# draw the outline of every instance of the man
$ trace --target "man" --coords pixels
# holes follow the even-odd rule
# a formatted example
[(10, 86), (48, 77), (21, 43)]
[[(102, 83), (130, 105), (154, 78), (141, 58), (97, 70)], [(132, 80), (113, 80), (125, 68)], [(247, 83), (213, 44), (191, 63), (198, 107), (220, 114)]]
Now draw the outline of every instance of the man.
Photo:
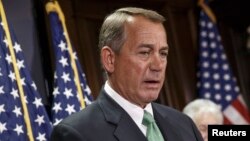
[[(123, 8), (117, 10), (106, 18), (103, 24), (100, 32), (99, 43), (101, 50), (101, 60), (104, 68), (107, 73), (107, 80), (96, 101), (80, 112), (72, 115), (64, 120), (54, 128), (51, 138), (52, 141), (143, 141), (152, 140), (149, 138), (154, 138), (152, 141), (160, 141), (164, 140), (171, 141), (202, 141), (201, 135), (195, 125), (189, 117), (173, 109), (153, 102), (157, 99), (164, 82), (167, 63), (168, 48), (166, 32), (163, 25), (165, 18), (154, 11), (138, 8), (129, 7)], [(145, 120), (150, 116), (154, 118), (152, 121), (157, 121), (149, 125), (145, 125), (150, 121)], [(152, 133), (155, 128), (156, 133)], [(156, 139), (152, 136), (156, 136)]]
[(222, 125), (223, 123), (223, 114), (220, 108), (217, 104), (212, 101), (208, 99), (195, 99), (189, 103), (184, 107), (183, 112), (189, 116), (195, 123), (202, 136), (204, 141), (208, 141), (208, 125)]

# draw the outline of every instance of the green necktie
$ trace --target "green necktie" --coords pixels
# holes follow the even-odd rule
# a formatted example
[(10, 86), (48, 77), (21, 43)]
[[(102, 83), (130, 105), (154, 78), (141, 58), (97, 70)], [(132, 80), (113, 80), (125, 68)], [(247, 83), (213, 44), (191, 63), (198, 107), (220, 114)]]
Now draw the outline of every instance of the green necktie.
[(148, 112), (144, 110), (144, 114), (142, 124), (146, 126), (147, 128), (146, 136), (148, 140), (149, 141), (164, 141), (164, 139), (154, 119), (152, 115)]

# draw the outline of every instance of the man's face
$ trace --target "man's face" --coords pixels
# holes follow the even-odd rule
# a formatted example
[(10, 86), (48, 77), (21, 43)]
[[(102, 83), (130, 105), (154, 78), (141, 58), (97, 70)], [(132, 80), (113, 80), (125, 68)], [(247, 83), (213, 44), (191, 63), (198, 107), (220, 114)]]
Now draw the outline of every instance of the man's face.
[(131, 102), (142, 107), (144, 107), (148, 103), (157, 99), (158, 96), (164, 82), (165, 76), (165, 72), (167, 64), (168, 46), (167, 42), (165, 29), (161, 23), (155, 23), (148, 20), (142, 17), (139, 16), (129, 19), (125, 26), (125, 42), (118, 55), (115, 55), (114, 66), (114, 71), (111, 77), (112, 84), (115, 90), (121, 95)]

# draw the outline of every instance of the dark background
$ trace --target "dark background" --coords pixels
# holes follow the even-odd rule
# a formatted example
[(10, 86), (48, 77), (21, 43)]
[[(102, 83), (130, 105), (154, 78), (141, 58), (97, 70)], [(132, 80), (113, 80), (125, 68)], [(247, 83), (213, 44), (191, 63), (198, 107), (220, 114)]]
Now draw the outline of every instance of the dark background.
[[(105, 16), (109, 13), (118, 8), (126, 6), (136, 6), (156, 10), (167, 18), (165, 25), (168, 33), (168, 40), (170, 47), (170, 52), (168, 60), (168, 66), (166, 74), (166, 81), (162, 89), (158, 102), (175, 108), (181, 110), (188, 102), (196, 97), (196, 66), (198, 54), (198, 21), (200, 9), (197, 4), (197, 0), (102, 0), (58, 0), (64, 13), (69, 34), (73, 45), (78, 53), (78, 57), (86, 74), (89, 85), (95, 98), (97, 97), (104, 80), (99, 58), (99, 52), (97, 47), (99, 30)], [(3, 2), (8, 20), (17, 36), (23, 50), (26, 59), (27, 67), (31, 70), (31, 74), (43, 98), (43, 101), (49, 109), (50, 106), (50, 99), (52, 92), (53, 73), (54, 69), (52, 48), (50, 38), (50, 28), (48, 22), (48, 18), (44, 6), (48, 0), (3, 0)], [(232, 68), (234, 73), (238, 79), (243, 96), (249, 107), (250, 97), (250, 49), (246, 47), (246, 41), (248, 37), (246, 29), (250, 24), (250, 5), (248, 1), (244, 0), (210, 0), (209, 5), (214, 12), (217, 18), (217, 23), (222, 36), (222, 40)]]

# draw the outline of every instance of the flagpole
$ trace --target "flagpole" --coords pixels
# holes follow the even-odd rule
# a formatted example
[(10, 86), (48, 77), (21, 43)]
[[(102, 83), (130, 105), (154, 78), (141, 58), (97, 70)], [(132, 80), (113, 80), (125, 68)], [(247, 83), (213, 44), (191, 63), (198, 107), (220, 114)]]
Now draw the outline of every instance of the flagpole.
[(10, 34), (7, 20), (5, 14), (2, 2), (2, 0), (0, 0), (0, 12), (2, 19), (3, 24), (3, 28), (4, 28), (8, 44), (9, 45), (5, 45), (8, 46), (11, 56), (13, 64), (13, 66), (17, 81), (17, 85), (20, 93), (20, 98), (24, 114), (24, 118), (27, 130), (27, 134), (28, 134), (29, 141), (34, 141), (33, 133), (32, 130), (30, 121), (29, 114), (27, 106), (25, 102), (25, 98), (23, 88), (21, 83), (21, 79), (19, 71), (17, 66), (16, 61), (15, 53), (13, 49), (13, 46)]
[(46, 5), (46, 9), (47, 13), (55, 11), (58, 13), (60, 21), (61, 21), (63, 28), (63, 29), (65, 33), (64, 33), (68, 47), (68, 49), (70, 56), (72, 67), (72, 68), (74, 72), (75, 76), (74, 80), (77, 88), (78, 93), (76, 94), (78, 94), (82, 110), (83, 109), (85, 108), (85, 104), (83, 95), (82, 90), (80, 84), (79, 75), (77, 69), (76, 64), (73, 53), (72, 47), (68, 34), (65, 22), (65, 19), (62, 11), (57, 1), (54, 1), (54, 3), (52, 2), (48, 2)]
[(208, 16), (215, 25), (216, 22), (216, 18), (213, 12), (210, 7), (205, 4), (204, 1), (205, 0), (199, 0), (198, 3), (198, 4), (202, 9)]

